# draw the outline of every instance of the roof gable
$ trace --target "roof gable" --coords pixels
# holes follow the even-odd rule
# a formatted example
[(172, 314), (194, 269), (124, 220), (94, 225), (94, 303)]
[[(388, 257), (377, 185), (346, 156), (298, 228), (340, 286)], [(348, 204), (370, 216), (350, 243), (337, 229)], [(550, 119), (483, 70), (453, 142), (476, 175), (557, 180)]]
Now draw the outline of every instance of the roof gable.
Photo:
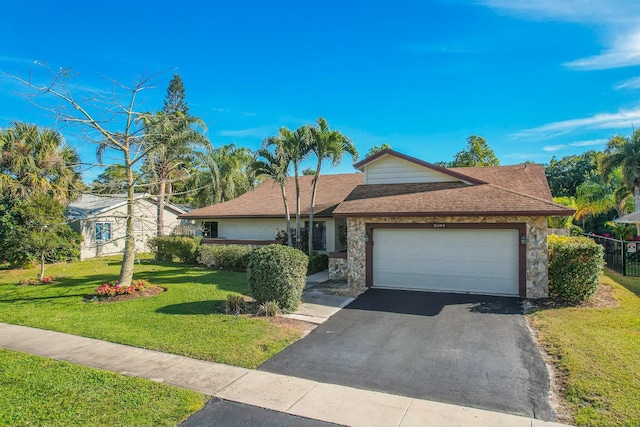
[(427, 183), (458, 182), (466, 184), (479, 184), (484, 182), (475, 178), (405, 155), (389, 149), (385, 149), (377, 153), (354, 165), (354, 167), (364, 172), (365, 176), (364, 181), (365, 185), (388, 184)]

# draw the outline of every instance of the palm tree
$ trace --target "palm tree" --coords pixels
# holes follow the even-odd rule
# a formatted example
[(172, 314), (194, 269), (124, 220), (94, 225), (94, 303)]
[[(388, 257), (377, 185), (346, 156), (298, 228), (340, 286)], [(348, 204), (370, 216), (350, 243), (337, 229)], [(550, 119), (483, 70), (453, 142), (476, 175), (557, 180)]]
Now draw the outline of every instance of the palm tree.
[(288, 160), (293, 166), (296, 195), (296, 245), (300, 250), (301, 240), (300, 203), (299, 173), (299, 168), (302, 161), (307, 157), (310, 152), (310, 134), (308, 126), (303, 126), (294, 131), (292, 131), (285, 127), (281, 127), (277, 136), (273, 136), (268, 138), (263, 141), (263, 148), (267, 149), (274, 145)]
[(155, 147), (146, 155), (144, 169), (149, 176), (149, 180), (156, 189), (158, 203), (157, 208), (157, 236), (164, 236), (164, 210), (167, 199), (167, 194), (172, 195), (172, 178), (182, 175), (194, 152), (194, 146), (205, 146), (210, 141), (192, 125), (198, 125), (204, 130), (204, 123), (199, 119), (192, 117), (188, 117), (179, 112), (171, 113), (159, 112), (155, 114), (142, 114), (139, 118), (143, 125), (145, 144), (149, 147)]
[(583, 222), (583, 229), (587, 217), (606, 213), (614, 210), (617, 218), (626, 215), (629, 210), (629, 206), (632, 196), (628, 188), (624, 185), (622, 171), (618, 168), (610, 172), (608, 182), (603, 182), (599, 179), (588, 180), (579, 185), (576, 189), (575, 207), (576, 211), (574, 218)]
[(317, 164), (313, 181), (312, 193), (309, 218), (309, 233), (308, 254), (311, 255), (313, 250), (313, 234), (314, 226), (313, 222), (315, 202), (318, 181), (320, 174), (323, 161), (330, 160), (333, 166), (337, 166), (341, 161), (345, 153), (349, 153), (356, 162), (358, 158), (358, 152), (350, 139), (338, 131), (334, 130), (330, 130), (328, 122), (324, 118), (320, 117), (316, 121), (316, 126), (309, 126), (310, 140), (310, 148), (315, 154), (317, 158)]
[(193, 184), (197, 189), (194, 197), (198, 205), (204, 206), (233, 199), (246, 192), (253, 184), (253, 180), (249, 177), (250, 167), (254, 159), (250, 150), (243, 147), (238, 147), (234, 144), (227, 144), (215, 149), (209, 145), (205, 153), (198, 153), (199, 160), (204, 168), (196, 173)]
[(35, 194), (46, 194), (64, 204), (79, 197), (82, 189), (81, 175), (79, 170), (80, 160), (76, 151), (65, 143), (60, 133), (49, 129), (40, 129), (35, 125), (18, 122), (14, 122), (11, 127), (0, 132), (0, 194), (15, 200)]
[(284, 205), (287, 237), (288, 246), (293, 246), (293, 241), (291, 231), (291, 223), (286, 190), (286, 182), (290, 161), (283, 151), (278, 145), (273, 153), (265, 148), (259, 149), (256, 153), (255, 159), (251, 166), (252, 175), (258, 177), (263, 176), (267, 176), (273, 179), (280, 187)]
[(607, 179), (612, 175), (617, 168), (620, 168), (622, 175), (622, 180), (629, 190), (633, 191), (635, 208), (635, 211), (640, 211), (640, 130), (637, 130), (632, 133), (631, 139), (620, 135), (616, 135), (608, 141), (605, 153), (600, 162), (600, 168), (602, 176)]
[(616, 207), (616, 203), (615, 198), (609, 188), (601, 183), (590, 181), (586, 181), (576, 188), (576, 195), (575, 204), (576, 211), (573, 217), (577, 220), (581, 220), (584, 228), (587, 217), (597, 215), (608, 212)]

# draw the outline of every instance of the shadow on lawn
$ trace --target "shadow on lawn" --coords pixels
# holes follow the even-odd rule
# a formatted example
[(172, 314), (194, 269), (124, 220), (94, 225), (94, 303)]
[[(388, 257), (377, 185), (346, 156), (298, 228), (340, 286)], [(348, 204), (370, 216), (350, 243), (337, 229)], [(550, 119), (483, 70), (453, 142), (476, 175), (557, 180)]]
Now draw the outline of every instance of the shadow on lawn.
[(80, 293), (78, 294), (72, 294), (58, 295), (35, 297), (21, 297), (5, 299), (0, 299), (0, 303), (16, 303), (23, 302), (42, 301), (69, 298), (84, 297), (89, 296), (85, 293)]
[(156, 313), (182, 315), (203, 315), (212, 314), (225, 302), (222, 300), (209, 300), (207, 301), (200, 301), (176, 304), (161, 307), (156, 310)]
[(637, 296), (640, 297), (640, 277), (624, 276), (605, 267), (605, 274), (616, 282), (624, 287)]

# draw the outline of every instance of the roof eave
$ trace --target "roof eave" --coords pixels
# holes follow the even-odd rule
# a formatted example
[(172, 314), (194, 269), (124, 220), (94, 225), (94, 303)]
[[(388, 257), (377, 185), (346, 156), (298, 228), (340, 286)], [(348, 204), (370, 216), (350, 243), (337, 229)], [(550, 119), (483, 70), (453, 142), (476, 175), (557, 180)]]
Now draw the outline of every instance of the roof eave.
[[(204, 214), (200, 215), (190, 215), (190, 213), (178, 216), (179, 219), (265, 219), (269, 218), (280, 219), (285, 219), (285, 213), (279, 214), (251, 215), (217, 215), (213, 214), (207, 215)], [(324, 214), (314, 214), (314, 218), (332, 218), (334, 214), (330, 213)], [(301, 217), (308, 217), (310, 213), (300, 213)]]
[(333, 216), (338, 218), (357, 217), (363, 217), (367, 218), (378, 217), (429, 217), (452, 216), (477, 217), (492, 216), (570, 216), (576, 211), (572, 210), (529, 210), (525, 211), (496, 211), (488, 212), (466, 211), (430, 212), (350, 212), (346, 213), (342, 212), (334, 212)]

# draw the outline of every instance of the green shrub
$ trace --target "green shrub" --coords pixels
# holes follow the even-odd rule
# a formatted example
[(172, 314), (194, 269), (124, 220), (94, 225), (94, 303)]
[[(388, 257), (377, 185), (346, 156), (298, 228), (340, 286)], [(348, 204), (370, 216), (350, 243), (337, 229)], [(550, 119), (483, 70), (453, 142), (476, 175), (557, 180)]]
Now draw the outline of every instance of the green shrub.
[(603, 271), (604, 263), (602, 246), (597, 244), (591, 239), (584, 237), (566, 237), (550, 235), (548, 239), (549, 247), (549, 296), (556, 301), (573, 304), (577, 304), (590, 298), (595, 294)]
[(313, 253), (309, 258), (308, 268), (307, 273), (309, 275), (314, 274), (318, 272), (323, 271), (328, 269), (328, 255), (322, 254)]
[(200, 248), (200, 253), (197, 261), (209, 268), (237, 271), (243, 272), (247, 270), (247, 266), (249, 261), (249, 255), (253, 252), (253, 247), (249, 245), (202, 245)]
[(232, 294), (228, 294), (225, 301), (225, 313), (232, 313), (239, 314), (243, 312), (245, 307), (245, 303), (243, 295)]
[(162, 262), (171, 262), (176, 258), (179, 262), (187, 264), (196, 264), (198, 259), (200, 238), (181, 236), (159, 236), (149, 240), (149, 245), (151, 252), (155, 255), (155, 259)]
[(251, 253), (248, 266), (248, 282), (252, 295), (259, 304), (270, 301), (275, 301), (281, 310), (288, 312), (296, 310), (306, 282), (306, 273), (308, 265), (308, 257), (301, 251), (287, 246), (277, 245), (268, 245), (255, 250)]
[(274, 317), (281, 313), (280, 309), (276, 301), (268, 301), (260, 304), (257, 311), (257, 315), (262, 315), (266, 317)]

